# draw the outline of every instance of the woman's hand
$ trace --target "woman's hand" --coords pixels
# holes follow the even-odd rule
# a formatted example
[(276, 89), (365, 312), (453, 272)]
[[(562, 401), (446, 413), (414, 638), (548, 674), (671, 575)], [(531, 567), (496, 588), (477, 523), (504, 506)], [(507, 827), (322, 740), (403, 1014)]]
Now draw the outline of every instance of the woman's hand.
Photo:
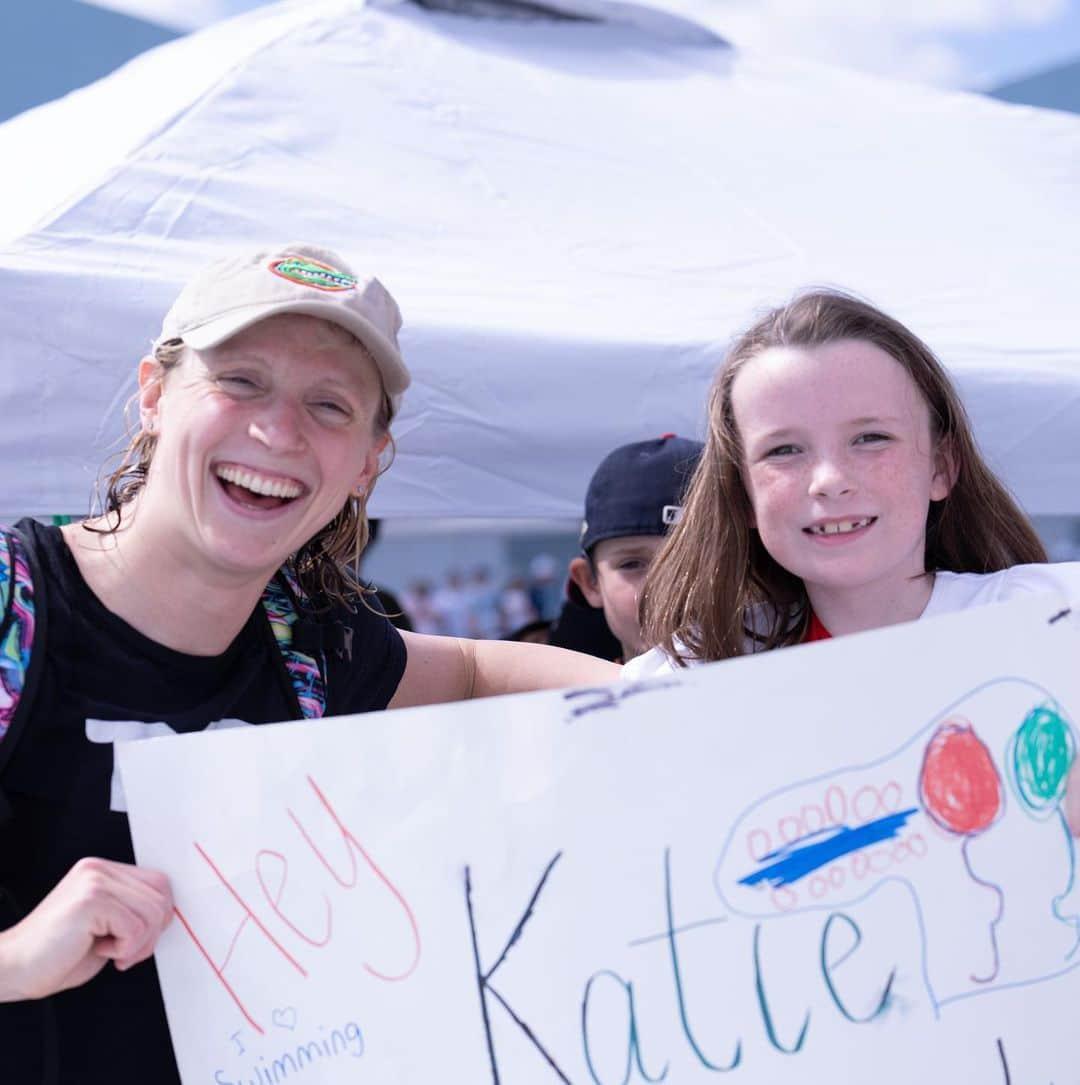
[(111, 960), (118, 969), (125, 970), (149, 957), (173, 913), (173, 899), (166, 875), (127, 864), (88, 857), (79, 861), (24, 920), (0, 934), (0, 1002), (40, 998), (87, 982)]

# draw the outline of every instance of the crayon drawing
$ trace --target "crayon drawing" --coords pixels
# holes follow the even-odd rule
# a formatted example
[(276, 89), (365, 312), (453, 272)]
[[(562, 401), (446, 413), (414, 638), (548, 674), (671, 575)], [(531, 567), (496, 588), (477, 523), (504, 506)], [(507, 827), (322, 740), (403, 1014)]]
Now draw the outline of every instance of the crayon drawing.
[[(1080, 895), (1076, 887), (1075, 849), (1062, 808), (1067, 776), (1077, 751), (1076, 729), (1057, 700), (1044, 688), (1021, 678), (1002, 678), (985, 683), (947, 707), (895, 751), (871, 763), (849, 767), (780, 789), (755, 803), (735, 820), (714, 873), (717, 891), (732, 913), (760, 919), (849, 906), (895, 882), (910, 893), (921, 937), (923, 980), (935, 1011), (956, 1000), (1051, 978), (1080, 965)], [(1014, 858), (1019, 854), (1040, 858), (1030, 869), (1053, 873), (1027, 876)], [(875, 725), (871, 709), (865, 724)]]

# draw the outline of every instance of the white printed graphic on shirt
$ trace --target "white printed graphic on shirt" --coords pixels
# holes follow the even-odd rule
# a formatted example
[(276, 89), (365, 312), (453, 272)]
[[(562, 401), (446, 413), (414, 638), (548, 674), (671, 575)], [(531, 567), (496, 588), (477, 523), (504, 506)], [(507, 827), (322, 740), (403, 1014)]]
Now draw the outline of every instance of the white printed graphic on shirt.
[[(112, 744), (116, 742), (133, 741), (178, 734), (165, 722), (118, 721), (89, 719), (85, 721), (86, 736), (89, 741), (99, 744)], [(127, 813), (127, 805), (121, 779), (114, 759), (114, 764), (111, 781), (110, 810)], [(211, 723), (204, 731), (222, 730), (253, 725), (239, 719), (223, 719)]]

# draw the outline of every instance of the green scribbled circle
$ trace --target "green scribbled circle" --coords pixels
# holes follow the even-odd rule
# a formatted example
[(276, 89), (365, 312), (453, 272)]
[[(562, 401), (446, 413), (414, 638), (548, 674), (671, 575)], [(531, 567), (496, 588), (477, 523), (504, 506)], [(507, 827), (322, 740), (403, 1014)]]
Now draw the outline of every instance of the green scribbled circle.
[(1075, 741), (1069, 725), (1051, 705), (1043, 705), (1031, 710), (1016, 733), (1014, 749), (1014, 764), (1016, 784), (1021, 798), (1032, 810), (1041, 811), (1057, 805), (1064, 794), (1066, 778), (1075, 755)]

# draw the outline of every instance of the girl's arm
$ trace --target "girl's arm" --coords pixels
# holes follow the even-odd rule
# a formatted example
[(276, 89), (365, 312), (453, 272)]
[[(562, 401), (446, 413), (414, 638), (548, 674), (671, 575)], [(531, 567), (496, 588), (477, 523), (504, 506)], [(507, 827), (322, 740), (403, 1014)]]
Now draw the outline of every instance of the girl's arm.
[(525, 642), (486, 641), (401, 632), (408, 653), (404, 673), (389, 708), (440, 703), (541, 689), (610, 683), (619, 677), (620, 668), (615, 664), (569, 650)]

